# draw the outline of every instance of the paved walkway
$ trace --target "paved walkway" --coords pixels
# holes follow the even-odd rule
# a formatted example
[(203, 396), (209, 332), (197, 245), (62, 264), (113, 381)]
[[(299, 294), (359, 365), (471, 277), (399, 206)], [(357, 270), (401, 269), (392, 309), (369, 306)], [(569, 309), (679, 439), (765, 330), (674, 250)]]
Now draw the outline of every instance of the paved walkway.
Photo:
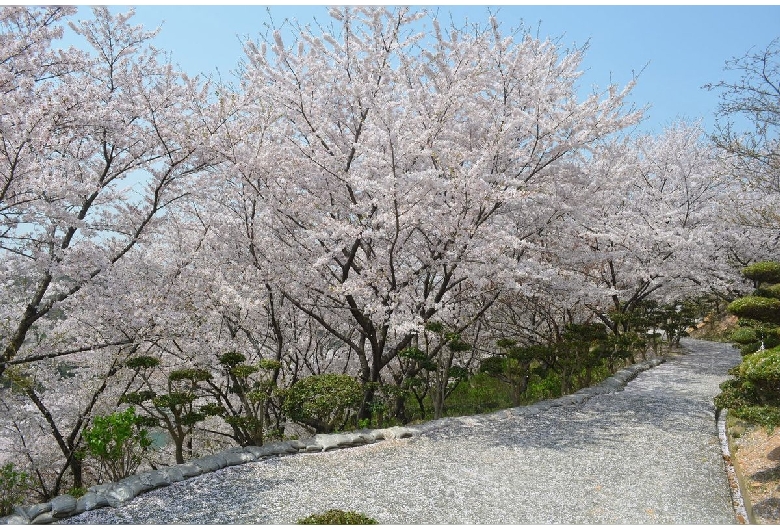
[(228, 468), (147, 493), (120, 508), (95, 510), (62, 522), (69, 523), (112, 524), (213, 523), (290, 524), (307, 515), (335, 508), (362, 512), (386, 524), (458, 524), (601, 523), (624, 524), (657, 523), (735, 523), (728, 484), (719, 447), (712, 401), (729, 368), (739, 362), (739, 353), (728, 345), (689, 340), (683, 342), (688, 353), (640, 374), (620, 392), (594, 396), (585, 402), (539, 411), (525, 408), (419, 426), (421, 432), (412, 438), (317, 454), (301, 454)]

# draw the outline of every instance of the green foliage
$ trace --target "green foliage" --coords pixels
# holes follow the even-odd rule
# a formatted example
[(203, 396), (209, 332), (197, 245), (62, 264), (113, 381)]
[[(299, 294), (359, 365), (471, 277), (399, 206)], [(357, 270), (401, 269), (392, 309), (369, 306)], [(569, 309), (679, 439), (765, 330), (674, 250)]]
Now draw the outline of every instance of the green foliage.
[(766, 406), (754, 405), (733, 409), (729, 409), (729, 413), (748, 421), (762, 426), (768, 429), (770, 432), (780, 425), (780, 408), (773, 406)]
[(247, 357), (237, 352), (229, 352), (218, 357), (223, 368), (222, 372), (226, 385), (223, 390), (218, 390), (213, 385), (204, 391), (216, 398), (219, 403), (208, 411), (223, 418), (231, 426), (233, 433), (232, 438), (241, 445), (262, 445), (264, 440), (267, 404), (276, 390), (273, 376), (269, 373), (281, 368), (281, 363), (274, 360), (262, 359), (254, 365), (246, 363)]
[(780, 283), (780, 262), (768, 261), (751, 264), (742, 270), (742, 275), (746, 278), (752, 280), (758, 284), (768, 283), (771, 284), (775, 284)]
[(510, 386), (506, 383), (485, 373), (477, 373), (456, 388), (448, 398), (447, 411), (449, 415), (456, 416), (479, 414), (507, 408), (513, 406)]
[(207, 416), (223, 416), (227, 412), (224, 406), (214, 403), (208, 403), (199, 407), (200, 412)]
[(285, 392), (284, 411), (292, 420), (314, 428), (319, 432), (332, 432), (338, 429), (343, 429), (349, 420), (357, 411), (362, 399), (363, 393), (362, 387), (356, 379), (350, 376), (341, 374), (324, 374), (310, 376), (296, 382)]
[(425, 325), (425, 329), (428, 331), (436, 333), (440, 333), (444, 330), (444, 325), (440, 322), (430, 321), (432, 322), (427, 322)]
[(136, 370), (148, 369), (156, 367), (160, 364), (160, 360), (154, 357), (148, 356), (136, 356), (126, 361), (125, 365), (129, 368)]
[(223, 365), (229, 367), (233, 367), (237, 365), (246, 361), (246, 356), (240, 353), (236, 352), (228, 352), (218, 357), (219, 362)]
[(14, 506), (20, 504), (25, 498), (28, 491), (32, 485), (28, 474), (15, 469), (13, 463), (8, 462), (0, 468), (0, 516), (4, 516), (9, 515), (12, 511)]
[(543, 377), (539, 377), (532, 379), (529, 383), (526, 393), (526, 403), (532, 403), (561, 396), (561, 382), (560, 377), (557, 373), (550, 371)]
[(760, 393), (759, 404), (770, 404), (780, 406), (780, 348), (773, 349), (760, 351), (744, 357), (739, 370), (739, 378), (752, 384), (753, 387)]
[(260, 368), (257, 366), (248, 365), (244, 364), (240, 364), (231, 368), (231, 374), (240, 379), (245, 379), (256, 373), (260, 371)]
[(173, 370), (168, 376), (169, 381), (173, 382), (176, 381), (187, 381), (195, 383), (198, 382), (206, 381), (212, 378), (212, 374), (208, 370), (196, 368), (189, 368), (185, 369)]
[(278, 361), (266, 359), (262, 359), (258, 364), (258, 367), (262, 370), (270, 371), (275, 370), (281, 369), (282, 363)]
[(89, 491), (87, 487), (81, 486), (83, 487), (73, 487), (66, 491), (67, 494), (73, 496), (74, 498), (78, 498), (83, 496)]
[(780, 299), (755, 296), (747, 296), (733, 301), (728, 307), (728, 311), (741, 318), (756, 320), (767, 323), (780, 324)]
[(129, 392), (120, 398), (120, 403), (126, 403), (134, 405), (139, 405), (156, 397), (156, 393), (150, 390), (144, 390), (146, 391), (134, 392)]
[(668, 342), (673, 345), (678, 345), (681, 338), (688, 335), (686, 330), (695, 324), (695, 318), (698, 313), (698, 309), (694, 303), (690, 301), (682, 301), (684, 302), (668, 304), (661, 307), (658, 313), (659, 322), (657, 323), (657, 327), (663, 330), (666, 334)]
[(409, 347), (399, 352), (400, 358), (416, 361), (417, 365), (423, 370), (431, 371), (436, 369), (436, 364), (429, 358), (427, 354), (418, 348), (414, 347)]
[(140, 427), (134, 408), (131, 407), (122, 412), (116, 412), (107, 416), (99, 416), (94, 418), (91, 427), (85, 430), (83, 435), (89, 454), (99, 461), (102, 469), (108, 473), (111, 481), (117, 481), (135, 472), (141, 462), (143, 453), (151, 446), (152, 442), (144, 428)]
[(735, 329), (731, 336), (731, 341), (740, 344), (744, 345), (753, 343), (759, 340), (755, 329), (748, 327), (742, 327)]
[(298, 521), (298, 524), (322, 524), (326, 525), (347, 524), (356, 524), (360, 525), (375, 524), (380, 524), (376, 520), (357, 512), (337, 510), (330, 510), (324, 513), (312, 515)]
[(743, 269), (743, 275), (758, 285), (765, 284), (750, 296), (737, 299), (728, 305), (728, 310), (739, 317), (740, 328), (733, 333), (732, 338), (740, 347), (743, 359), (738, 368), (728, 372), (735, 377), (721, 384), (721, 392), (715, 399), (716, 406), (729, 409), (732, 414), (743, 419), (757, 423), (771, 429), (780, 424), (780, 333), (777, 326), (780, 322), (780, 286), (767, 284), (777, 284), (780, 280), (780, 262), (759, 262)]
[(194, 393), (190, 392), (170, 392), (169, 394), (159, 395), (153, 398), (152, 401), (155, 407), (169, 409), (173, 409), (180, 408), (186, 405), (190, 405), (196, 397)]

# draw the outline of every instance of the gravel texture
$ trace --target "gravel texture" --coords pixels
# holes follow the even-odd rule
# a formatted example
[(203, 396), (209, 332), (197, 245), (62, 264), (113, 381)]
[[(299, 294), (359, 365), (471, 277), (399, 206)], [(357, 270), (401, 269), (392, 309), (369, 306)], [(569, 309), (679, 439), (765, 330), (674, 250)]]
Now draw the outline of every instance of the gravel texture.
[(308, 515), (332, 509), (359, 511), (385, 524), (520, 524), (565, 523), (656, 524), (735, 523), (729, 487), (720, 448), (712, 401), (729, 368), (739, 363), (739, 354), (728, 345), (686, 339), (683, 344), (687, 352), (637, 376), (621, 392), (582, 394), (561, 407), (546, 405), (516, 408), (485, 415), (450, 419), (416, 426), (416, 436), (324, 453), (303, 453), (230, 467), (146, 493), (118, 508), (102, 508), (63, 520), (59, 524), (291, 524)]

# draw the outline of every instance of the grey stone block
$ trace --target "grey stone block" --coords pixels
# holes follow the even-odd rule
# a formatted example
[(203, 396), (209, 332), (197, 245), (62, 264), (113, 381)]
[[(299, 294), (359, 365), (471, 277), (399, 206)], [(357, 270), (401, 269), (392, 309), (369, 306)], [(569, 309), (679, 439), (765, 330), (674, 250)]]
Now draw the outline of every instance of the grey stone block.
[(49, 512), (52, 510), (51, 506), (51, 502), (46, 502), (44, 503), (40, 503), (27, 507), (25, 510), (27, 517), (31, 520), (43, 513)]
[(201, 469), (196, 465), (190, 462), (182, 464), (178, 464), (170, 468), (172, 475), (178, 477), (179, 472), (183, 478), (181, 480), (198, 476), (202, 473)]
[(530, 405), (523, 407), (523, 411), (522, 411), (524, 415), (534, 415), (538, 414), (542, 411), (540, 407), (539, 407), (535, 404), (531, 405)]
[(14, 513), (14, 514), (0, 518), (0, 525), (28, 525), (31, 521), (26, 517), (19, 514)]
[(199, 467), (204, 472), (213, 472), (228, 466), (225, 457), (219, 454), (199, 458), (190, 462)]
[(240, 451), (226, 451), (221, 454), (225, 457), (227, 466), (233, 466), (255, 461), (256, 459), (252, 452), (243, 450), (244, 448)]
[(306, 448), (306, 444), (305, 444), (299, 440), (290, 440), (286, 442), (290, 445), (290, 447), (298, 451), (299, 451)]
[[(132, 499), (136, 496), (137, 484), (130, 481), (121, 481), (121, 482), (114, 484), (112, 488), (105, 493), (105, 497), (111, 507), (119, 507), (124, 503)], [(136, 481), (139, 486), (141, 481)]]
[(90, 486), (88, 489), (88, 491), (99, 493), (105, 493), (111, 489), (114, 485), (115, 484), (110, 482), (108, 483), (101, 484)]
[(317, 434), (313, 439), (313, 444), (321, 446), (323, 452), (330, 450), (337, 449), (339, 446), (339, 440), (338, 435), (328, 434)]
[(263, 448), (272, 451), (272, 454), (282, 455), (283, 454), (292, 454), (296, 453), (300, 450), (296, 448), (298, 444), (294, 448), (289, 441), (279, 441), (277, 442), (273, 442), (269, 444), (264, 444)]
[(363, 441), (363, 443), (371, 444), (377, 442), (376, 436), (372, 434), (371, 430), (361, 430), (355, 434), (360, 437)]
[(110, 506), (110, 504), (104, 493), (93, 492), (89, 492), (77, 500), (77, 512), (81, 513), (85, 511), (89, 511), (100, 508)]
[(377, 441), (384, 440), (385, 440), (386, 433), (385, 433), (384, 429), (374, 429), (370, 431), (373, 436), (374, 436)]
[(350, 439), (350, 446), (360, 446), (366, 444), (367, 442), (360, 433), (353, 432), (344, 434)]
[(251, 452), (255, 459), (258, 460), (266, 456), (270, 456), (263, 450), (263, 448), (259, 446), (247, 446), (243, 448), (247, 451)]
[(410, 428), (398, 426), (384, 429), (386, 432), (385, 439), (402, 439), (412, 437), (416, 431)]
[(141, 483), (149, 486), (149, 489), (154, 489), (170, 485), (170, 479), (166, 470), (153, 470), (140, 474), (138, 477)]
[(312, 441), (305, 447), (305, 452), (309, 453), (318, 452), (322, 452), (324, 451), (324, 447), (319, 443), (314, 443), (316, 442)]
[(24, 519), (28, 521), (28, 523), (31, 518), (28, 515), (26, 510), (24, 507), (18, 506), (14, 506), (13, 509), (12, 513), (8, 515), (15, 515)]
[(187, 477), (185, 477), (183, 472), (179, 465), (174, 465), (176, 466), (172, 466), (162, 469), (167, 474), (169, 482), (172, 483), (183, 481)]
[(60, 518), (69, 516), (76, 510), (77, 502), (76, 498), (68, 494), (64, 494), (58, 496), (51, 500), (52, 514), (55, 518)]
[(39, 515), (35, 518), (31, 520), (30, 524), (50, 524), (56, 521), (56, 520), (52, 514), (52, 512), (46, 512)]

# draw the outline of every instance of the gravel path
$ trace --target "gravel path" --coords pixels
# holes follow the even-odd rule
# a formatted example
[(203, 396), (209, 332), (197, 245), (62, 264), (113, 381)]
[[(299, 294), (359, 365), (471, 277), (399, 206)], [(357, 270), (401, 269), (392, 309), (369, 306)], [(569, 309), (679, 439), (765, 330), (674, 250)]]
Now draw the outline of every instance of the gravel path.
[(386, 524), (477, 524), (603, 523), (620, 524), (661, 523), (683, 524), (735, 522), (717, 434), (712, 399), (728, 369), (739, 362), (739, 353), (728, 345), (688, 340), (682, 342), (688, 353), (642, 373), (620, 392), (595, 396), (584, 403), (557, 407), (534, 414), (534, 408), (520, 408), (487, 415), (451, 419), (418, 426), (420, 433), (414, 437), (324, 453), (295, 455), (227, 468), (141, 495), (118, 509), (104, 508), (67, 519), (61, 523), (111, 524), (120, 523), (145, 524), (290, 524), (305, 516), (335, 508), (362, 512)]

